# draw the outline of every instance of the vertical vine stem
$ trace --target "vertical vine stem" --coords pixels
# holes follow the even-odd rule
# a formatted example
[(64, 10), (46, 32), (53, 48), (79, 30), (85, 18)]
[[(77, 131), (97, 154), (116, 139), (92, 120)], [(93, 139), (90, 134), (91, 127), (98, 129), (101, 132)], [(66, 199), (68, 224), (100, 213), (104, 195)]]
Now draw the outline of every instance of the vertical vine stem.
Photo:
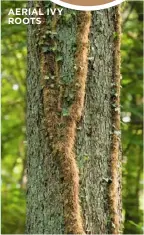
[(120, 145), (120, 76), (121, 78), (120, 71), (120, 61), (121, 63), (120, 54), (121, 34), (121, 24), (120, 11), (120, 7), (116, 5), (115, 10), (115, 28), (114, 49), (114, 64), (113, 79), (112, 83), (114, 84), (115, 91), (115, 95), (113, 99), (112, 121), (113, 129), (112, 139), (111, 158), (111, 177), (112, 181), (110, 185), (110, 205), (112, 224), (112, 233), (115, 234), (119, 234), (121, 222), (120, 223), (119, 209), (120, 211), (119, 205), (120, 207), (119, 198), (119, 189), (120, 185), (119, 178), (119, 165)]
[[(42, 52), (42, 49), (40, 53), (41, 69), (43, 89), (43, 98), (45, 118), (45, 122), (47, 129), (52, 149), (53, 154), (59, 162), (59, 167), (63, 180), (63, 201), (64, 209), (65, 231), (66, 234), (84, 234), (84, 231), (79, 196), (79, 172), (76, 159), (74, 147), (77, 127), (77, 123), (81, 117), (84, 104), (86, 79), (87, 77), (88, 60), (89, 38), (89, 34), (91, 22), (91, 12), (80, 12), (76, 14), (77, 20), (76, 50), (74, 61), (76, 66), (74, 77), (70, 89), (75, 91), (74, 94), (74, 98), (73, 102), (70, 107), (69, 114), (64, 116), (60, 107), (63, 107), (64, 93), (65, 87), (61, 85), (60, 80), (59, 71), (59, 61), (56, 60), (56, 56), (55, 51)], [(59, 43), (58, 39), (47, 37), (45, 38), (45, 32), (47, 31), (46, 16), (44, 16), (43, 23), (44, 23), (43, 28), (41, 31), (41, 38), (44, 38), (44, 44), (48, 45), (50, 49), (51, 48)], [(52, 31), (56, 31), (57, 27), (55, 16), (53, 20), (50, 25)], [(57, 79), (51, 79), (51, 77), (55, 77)]]

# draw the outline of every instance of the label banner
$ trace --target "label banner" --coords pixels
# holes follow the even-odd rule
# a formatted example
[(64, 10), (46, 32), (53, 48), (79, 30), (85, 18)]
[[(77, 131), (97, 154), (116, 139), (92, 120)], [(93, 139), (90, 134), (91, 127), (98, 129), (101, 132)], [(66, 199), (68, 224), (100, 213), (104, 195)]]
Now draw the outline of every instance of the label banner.
[(78, 10), (88, 11), (93, 10), (98, 10), (105, 9), (110, 7), (115, 6), (123, 2), (125, 0), (51, 0), (52, 2), (64, 7), (71, 9)]

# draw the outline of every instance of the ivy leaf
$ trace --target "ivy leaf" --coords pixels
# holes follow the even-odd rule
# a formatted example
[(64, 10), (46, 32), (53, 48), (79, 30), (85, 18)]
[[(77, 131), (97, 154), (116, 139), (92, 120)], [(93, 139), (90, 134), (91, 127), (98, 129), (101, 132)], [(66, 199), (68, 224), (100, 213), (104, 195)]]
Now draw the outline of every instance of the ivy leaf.
[(45, 53), (49, 51), (49, 48), (47, 47), (42, 47), (42, 52)]
[(50, 48), (52, 52), (53, 50), (53, 52), (57, 51), (57, 46), (56, 45)]
[(62, 115), (65, 116), (69, 116), (69, 110), (67, 108), (63, 108), (62, 111)]
[(116, 39), (117, 39), (119, 35), (117, 34), (119, 33), (115, 32), (113, 34), (113, 38)]
[(57, 56), (56, 61), (57, 62), (64, 60), (63, 59), (63, 57), (61, 56)]
[(47, 29), (46, 34), (57, 35), (57, 32), (52, 31), (48, 30)]
[(49, 80), (49, 76), (45, 76), (44, 78), (45, 80)]

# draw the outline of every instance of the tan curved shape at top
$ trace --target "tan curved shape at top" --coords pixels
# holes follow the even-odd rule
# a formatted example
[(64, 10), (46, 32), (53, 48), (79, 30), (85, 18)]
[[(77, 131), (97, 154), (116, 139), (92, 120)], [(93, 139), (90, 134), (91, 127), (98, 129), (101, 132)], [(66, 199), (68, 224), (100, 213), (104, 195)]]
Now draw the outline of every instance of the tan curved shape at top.
[(106, 4), (112, 2), (116, 1), (114, 0), (60, 0), (63, 2), (75, 5), (84, 6), (94, 6)]

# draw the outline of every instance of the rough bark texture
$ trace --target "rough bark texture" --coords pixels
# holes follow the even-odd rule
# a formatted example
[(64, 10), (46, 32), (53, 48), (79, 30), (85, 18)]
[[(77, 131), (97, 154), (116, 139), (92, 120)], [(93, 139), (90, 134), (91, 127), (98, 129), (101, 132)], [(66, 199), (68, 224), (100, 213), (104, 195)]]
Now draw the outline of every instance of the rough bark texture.
[[(87, 81), (86, 85), (85, 104), (83, 111), (83, 115), (77, 126), (77, 134), (75, 146), (77, 164), (80, 170), (80, 202), (82, 209), (82, 215), (84, 228), (86, 233), (105, 234), (112, 233), (114, 227), (120, 228), (120, 221), (117, 226), (114, 223), (114, 216), (111, 206), (110, 186), (112, 183), (112, 174), (111, 170), (112, 162), (112, 138), (114, 131), (113, 114), (113, 93), (114, 89), (113, 84), (115, 80), (115, 42), (117, 35), (115, 35), (116, 28), (117, 8), (111, 8), (106, 10), (92, 12), (92, 17), (90, 37), (90, 44), (89, 63)], [(64, 178), (65, 174), (60, 168), (64, 166), (57, 157), (60, 154), (55, 154), (52, 141), (53, 133), (50, 133), (47, 123), (47, 115), (45, 111), (44, 90), (53, 88), (51, 81), (42, 82), (43, 76), (40, 59), (41, 55), (41, 47), (38, 43), (38, 37), (43, 36), (38, 34), (38, 27), (32, 24), (28, 28), (28, 65), (27, 88), (28, 93), (27, 98), (27, 122), (28, 158), (27, 162), (28, 172), (27, 199), (27, 234), (64, 234), (66, 225), (65, 206), (65, 190), (67, 190)], [(64, 90), (60, 98), (63, 103), (59, 104), (59, 100), (56, 93), (57, 104), (56, 104), (61, 113), (67, 105), (65, 98), (71, 99), (67, 102), (73, 102), (73, 96), (77, 93), (72, 93), (72, 88), (75, 81), (74, 78), (76, 73), (75, 58), (77, 47), (77, 13), (72, 11), (65, 11), (65, 14), (71, 14), (70, 21), (66, 22), (61, 19), (56, 24), (57, 37), (56, 42), (63, 58), (59, 65), (58, 74), (62, 82), (66, 82), (66, 86), (62, 87)], [(119, 204), (116, 209), (120, 220), (121, 218), (121, 209)], [(117, 189), (116, 201), (120, 199), (119, 191)], [(33, 2), (29, 2), (29, 6), (33, 6)], [(68, 117), (64, 117), (64, 120), (68, 121)], [(40, 25), (41, 28), (46, 26)], [(118, 176), (121, 176), (119, 171)], [(52, 110), (49, 114), (51, 116)]]
[[(80, 129), (78, 135), (76, 149), (77, 147), (77, 156), (81, 169), (81, 199), (83, 207), (83, 213), (85, 224), (85, 230), (87, 233), (104, 234), (112, 233), (113, 229), (116, 225), (113, 222), (113, 214), (111, 213), (110, 192), (110, 186), (112, 183), (111, 167), (112, 137), (114, 130), (113, 115), (113, 108), (114, 102), (112, 98), (115, 91), (113, 85), (115, 78), (115, 63), (114, 54), (116, 49), (114, 35), (116, 31), (115, 27), (117, 19), (116, 8), (109, 8), (111, 9), (94, 12), (93, 13), (90, 41), (89, 70), (87, 81), (87, 86), (83, 119), (79, 127)], [(120, 220), (116, 228), (120, 229), (121, 213), (121, 205), (119, 204), (116, 209)], [(117, 167), (119, 178), (121, 174), (121, 170), (120, 161), (119, 160), (115, 163), (120, 165)], [(120, 197), (119, 188), (114, 198), (119, 201)], [(119, 184), (120, 180), (116, 178), (117, 183)]]
[[(45, 123), (44, 109), (43, 100), (43, 88), (41, 84), (41, 76), (40, 67), (39, 52), (37, 42), (37, 38), (38, 28), (34, 25), (30, 25), (28, 28), (28, 64), (27, 87), (27, 140), (28, 144), (27, 157), (28, 180), (27, 189), (27, 225), (26, 232), (29, 234), (55, 234), (64, 233), (64, 219), (63, 215), (62, 192), (62, 188), (61, 179), (57, 163), (53, 155), (49, 144), (49, 140), (47, 130)], [(33, 7), (33, 2), (30, 2), (29, 5)]]

